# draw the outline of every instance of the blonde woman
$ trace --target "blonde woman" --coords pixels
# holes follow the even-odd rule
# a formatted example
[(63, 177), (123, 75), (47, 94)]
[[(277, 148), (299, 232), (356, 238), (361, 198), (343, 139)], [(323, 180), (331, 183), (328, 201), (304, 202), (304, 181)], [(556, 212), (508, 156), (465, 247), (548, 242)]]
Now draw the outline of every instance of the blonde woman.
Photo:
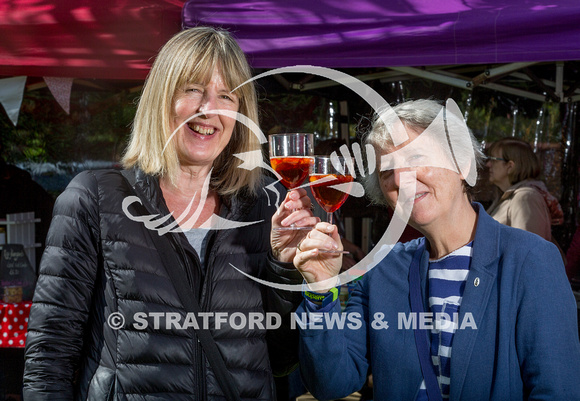
[(278, 213), (262, 187), (267, 184), (259, 169), (249, 170), (238, 168), (242, 161), (232, 156), (261, 149), (255, 134), (235, 119), (236, 112), (257, 124), (256, 94), (252, 84), (233, 90), (252, 76), (242, 50), (226, 31), (198, 26), (175, 35), (160, 52), (147, 79), (134, 121), (131, 139), (123, 160), (126, 171), (86, 171), (75, 178), (57, 201), (30, 316), (25, 365), (24, 395), (27, 400), (146, 400), (274, 400), (273, 374), (282, 374), (296, 362), (296, 336), (289, 330), (280, 329), (266, 334), (265, 313), (271, 311), (284, 320), (296, 305), (289, 294), (264, 288), (241, 273), (284, 283), (301, 283), (301, 276), (291, 266), (296, 238), (279, 230), (269, 243), (271, 225), (315, 223), (305, 191), (290, 193)]

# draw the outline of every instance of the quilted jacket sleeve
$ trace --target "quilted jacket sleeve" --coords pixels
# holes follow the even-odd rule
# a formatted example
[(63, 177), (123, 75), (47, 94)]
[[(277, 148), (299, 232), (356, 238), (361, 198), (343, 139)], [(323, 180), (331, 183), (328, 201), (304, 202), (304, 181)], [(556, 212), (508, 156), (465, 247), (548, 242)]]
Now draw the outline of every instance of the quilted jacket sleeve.
[[(297, 291), (285, 291), (277, 289), (268, 288), (267, 293), (267, 309), (280, 315), (282, 319), (282, 324), (280, 328), (276, 330), (269, 330), (267, 336), (269, 353), (273, 372), (275, 376), (283, 376), (288, 374), (297, 367), (298, 361), (298, 330), (291, 328), (291, 313), (296, 311), (303, 298), (301, 292)], [(282, 263), (274, 259), (270, 251), (268, 256), (267, 271), (267, 279), (272, 282), (283, 284), (301, 284), (303, 280), (301, 275), (294, 267), (291, 263)]]
[(24, 387), (23, 392), (25, 401), (46, 400), (56, 401), (73, 399), (73, 381), (83, 347), (83, 338), (91, 304), (99, 257), (99, 237), (98, 194), (96, 180), (92, 173), (85, 172), (78, 175), (56, 201), (53, 217), (47, 239), (47, 246), (43, 255), (29, 320), (25, 359)]

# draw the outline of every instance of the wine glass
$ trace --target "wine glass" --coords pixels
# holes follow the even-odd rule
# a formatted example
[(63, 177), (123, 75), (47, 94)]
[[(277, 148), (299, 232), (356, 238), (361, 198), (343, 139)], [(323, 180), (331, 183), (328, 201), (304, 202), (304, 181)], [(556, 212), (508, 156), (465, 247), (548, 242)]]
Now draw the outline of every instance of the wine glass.
[[(333, 213), (341, 207), (348, 197), (350, 190), (352, 186), (353, 178), (349, 170), (349, 162), (352, 166), (352, 160), (348, 160), (344, 157), (314, 156), (314, 162), (311, 167), (309, 180), (311, 185), (311, 190), (316, 201), (327, 213), (327, 222), (333, 224)], [(318, 252), (327, 253), (350, 253), (346, 251), (328, 250), (321, 250)]]
[[(313, 134), (309, 133), (284, 133), (282, 134), (274, 134), (269, 136), (270, 164), (279, 177), (282, 183), (289, 191), (299, 186), (305, 180), (309, 173), (313, 160)], [(311, 227), (298, 227), (293, 224), (287, 227), (278, 227), (274, 230), (311, 230)]]

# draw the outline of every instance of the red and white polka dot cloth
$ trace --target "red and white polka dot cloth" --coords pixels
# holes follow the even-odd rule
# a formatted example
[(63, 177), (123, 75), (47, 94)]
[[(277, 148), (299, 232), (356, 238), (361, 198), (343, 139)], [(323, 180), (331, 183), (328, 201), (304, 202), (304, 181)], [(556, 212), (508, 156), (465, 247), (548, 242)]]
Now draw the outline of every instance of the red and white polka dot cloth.
[(23, 348), (26, 342), (28, 319), (32, 302), (10, 303), (6, 303), (0, 302), (0, 347), (6, 347)]

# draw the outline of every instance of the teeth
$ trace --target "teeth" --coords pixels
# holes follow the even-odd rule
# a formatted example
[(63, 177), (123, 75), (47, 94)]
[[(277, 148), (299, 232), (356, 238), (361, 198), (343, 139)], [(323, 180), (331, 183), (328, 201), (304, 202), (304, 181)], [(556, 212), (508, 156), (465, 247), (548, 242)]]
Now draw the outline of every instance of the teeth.
[(424, 193), (419, 194), (415, 195), (414, 199), (418, 199), (420, 197), (424, 195)]
[(215, 131), (215, 129), (210, 127), (202, 127), (198, 125), (195, 125), (191, 128), (196, 132), (205, 135), (212, 135)]

